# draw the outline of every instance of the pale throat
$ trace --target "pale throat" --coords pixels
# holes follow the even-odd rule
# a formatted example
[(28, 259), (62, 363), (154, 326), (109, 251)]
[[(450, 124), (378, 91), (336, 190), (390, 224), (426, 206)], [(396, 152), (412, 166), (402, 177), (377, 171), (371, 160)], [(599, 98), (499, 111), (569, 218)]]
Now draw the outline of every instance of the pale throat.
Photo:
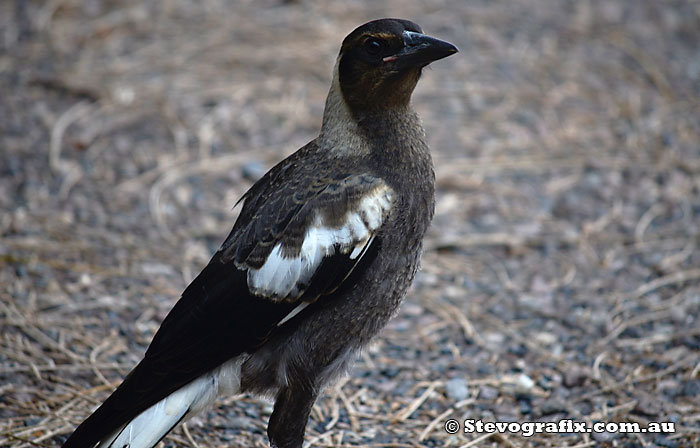
[(330, 153), (336, 153), (341, 156), (351, 150), (355, 155), (359, 152), (369, 152), (369, 144), (359, 131), (357, 122), (344, 99), (339, 83), (338, 68), (338, 62), (336, 62), (333, 73), (333, 78), (329, 92), (326, 100), (322, 125), (318, 140), (319, 148)]
[[(362, 133), (357, 118), (353, 113), (347, 103), (342, 92), (339, 81), (338, 69), (339, 65), (337, 60), (334, 68), (331, 86), (326, 100), (322, 125), (318, 141), (320, 149), (339, 156), (346, 154), (351, 150), (353, 154), (370, 153), (371, 144), (363, 131)], [(408, 100), (403, 104), (394, 103), (393, 107), (387, 109), (381, 108), (369, 113), (378, 113), (377, 121), (384, 121), (388, 117), (410, 117), (414, 115), (410, 106), (410, 92), (407, 96)], [(364, 118), (374, 121), (372, 116)]]

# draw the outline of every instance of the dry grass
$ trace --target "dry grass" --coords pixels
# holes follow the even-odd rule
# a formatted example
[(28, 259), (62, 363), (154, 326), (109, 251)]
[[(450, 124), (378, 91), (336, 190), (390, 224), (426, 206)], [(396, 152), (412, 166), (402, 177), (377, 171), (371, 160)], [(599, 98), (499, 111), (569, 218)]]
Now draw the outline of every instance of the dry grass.
[[(110, 391), (142, 355), (161, 319), (225, 236), (236, 214), (228, 209), (262, 171), (316, 135), (337, 47), (345, 33), (369, 18), (399, 15), (417, 20), (427, 31), (456, 43), (463, 51), (426, 72), (415, 98), (434, 150), (439, 189), (436, 219), (427, 240), (423, 268), (402, 311), (356, 365), (351, 377), (327, 391), (314, 409), (306, 438), (309, 446), (428, 447), (457, 446), (577, 446), (673, 447), (700, 446), (700, 101), (700, 7), (693, 1), (512, 1), (358, 2), (302, 1), (281, 2), (50, 0), (0, 2), (0, 326), (0, 447), (56, 446)], [(266, 446), (265, 428), (270, 404), (245, 397), (222, 400), (222, 405), (167, 437), (165, 446)], [(526, 421), (674, 421), (676, 434), (447, 434), (442, 427), (448, 418)], [(446, 384), (465, 380), (469, 390), (457, 400)]]

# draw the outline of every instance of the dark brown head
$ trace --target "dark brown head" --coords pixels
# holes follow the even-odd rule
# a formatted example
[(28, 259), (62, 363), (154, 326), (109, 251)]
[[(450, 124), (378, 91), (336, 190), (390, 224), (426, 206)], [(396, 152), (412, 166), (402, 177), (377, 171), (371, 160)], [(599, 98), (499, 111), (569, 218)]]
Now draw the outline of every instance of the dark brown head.
[(420, 76), (422, 68), (434, 61), (455, 53), (459, 50), (450, 43), (425, 35), (417, 24), (407, 20), (397, 19), (379, 19), (367, 23), (357, 28), (344, 39), (340, 52), (338, 66), (338, 80), (343, 97), (354, 114), (370, 111), (408, 105), (412, 93)]

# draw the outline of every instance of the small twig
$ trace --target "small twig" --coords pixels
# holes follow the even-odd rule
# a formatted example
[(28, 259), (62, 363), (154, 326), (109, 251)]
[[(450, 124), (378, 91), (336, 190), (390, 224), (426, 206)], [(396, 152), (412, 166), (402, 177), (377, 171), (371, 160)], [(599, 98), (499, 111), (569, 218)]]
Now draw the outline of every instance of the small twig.
[(685, 282), (691, 280), (695, 280), (700, 279), (700, 269), (691, 269), (693, 270), (678, 271), (661, 277), (642, 285), (632, 294), (632, 298), (636, 299), (646, 294), (662, 287)]
[(439, 385), (443, 384), (442, 381), (434, 381), (429, 385), (423, 393), (410, 404), (407, 408), (400, 412), (394, 417), (394, 421), (399, 422), (406, 420), (409, 417), (427, 400), (432, 393)]
[(199, 446), (190, 433), (189, 428), (188, 430), (187, 422), (183, 422), (182, 427), (183, 431), (187, 439), (191, 444), (194, 448), (199, 448)]
[(634, 233), (635, 239), (639, 241), (643, 239), (644, 234), (646, 230), (655, 218), (663, 212), (664, 207), (660, 203), (655, 203), (641, 216), (635, 228)]
[(308, 441), (304, 442), (303, 447), (306, 448), (313, 446), (317, 442), (321, 440), (325, 439), (329, 437), (333, 434), (333, 430), (329, 430), (314, 437), (310, 439)]
[[(92, 365), (97, 366), (97, 357), (100, 352), (105, 348), (109, 346), (113, 342), (107, 337), (103, 342), (95, 346), (91, 352), (89, 356), (89, 360)], [(103, 384), (110, 384), (109, 380), (104, 376), (98, 367), (93, 367), (93, 371)]]
[(59, 196), (65, 197), (69, 189), (78, 179), (81, 171), (78, 165), (72, 161), (61, 160), (61, 154), (63, 135), (70, 125), (76, 121), (88, 115), (92, 111), (91, 102), (83, 100), (73, 105), (62, 114), (54, 124), (51, 130), (49, 146), (49, 167), (55, 173), (60, 173), (66, 176), (59, 190)]
[(622, 322), (609, 333), (599, 344), (601, 346), (606, 346), (628, 328), (638, 326), (643, 324), (668, 318), (672, 314), (670, 309), (666, 309), (664, 310), (656, 311), (637, 316)]
[(350, 421), (351, 427), (354, 432), (359, 432), (360, 426), (357, 417), (356, 411), (354, 407), (342, 389), (338, 389), (338, 395), (343, 403), (345, 407), (348, 414), (348, 417)]
[(500, 433), (496, 433), (494, 436), (495, 438), (506, 446), (510, 448), (521, 448), (516, 444), (509, 440), (505, 435)]
[(483, 434), (476, 438), (466, 444), (460, 446), (460, 448), (468, 448), (474, 446), (476, 446), (482, 442), (490, 438), (496, 434), (495, 432), (490, 432), (492, 433), (487, 433)]
[(449, 408), (444, 412), (439, 415), (432, 420), (421, 433), (418, 439), (419, 442), (424, 440), (433, 430), (441, 421), (454, 412), (454, 408)]
[(334, 389), (334, 396), (331, 402), (331, 419), (325, 427), (326, 430), (331, 430), (336, 425), (339, 420), (340, 416), (340, 407), (338, 403), (339, 397), (339, 390), (346, 384), (349, 379), (346, 376), (342, 381), (342, 383), (337, 384)]
[(696, 328), (673, 333), (658, 333), (642, 338), (632, 338), (619, 340), (615, 343), (616, 347), (622, 348), (631, 347), (649, 347), (653, 344), (657, 344), (693, 336), (700, 335), (700, 328)]
[(12, 434), (6, 434), (6, 437), (11, 440), (21, 441), (22, 442), (27, 443), (34, 446), (41, 447), (50, 447), (53, 445), (49, 445), (44, 443), (39, 443), (33, 440), (27, 439), (29, 438), (22, 437)]
[(615, 383), (584, 394), (576, 398), (575, 402), (580, 402), (601, 394), (617, 390), (627, 385), (636, 384), (657, 380), (667, 375), (683, 368), (692, 360), (684, 358), (673, 364), (667, 368), (649, 375), (636, 378), (629, 377), (621, 381)]
[(604, 351), (604, 352), (600, 353), (595, 359), (592, 368), (593, 374), (593, 378), (599, 381), (603, 378), (602, 377), (600, 371), (600, 365), (605, 358), (606, 356), (607, 358), (608, 353)]
[(568, 448), (586, 448), (592, 446), (594, 446), (598, 444), (598, 442), (589, 440), (579, 444), (575, 445), (573, 445), (570, 447)]
[(99, 90), (90, 86), (73, 84), (71, 82), (61, 78), (44, 76), (35, 76), (28, 80), (28, 84), (39, 86), (48, 89), (55, 90), (61, 92), (66, 92), (73, 95), (82, 97), (91, 101), (97, 101), (101, 97)]

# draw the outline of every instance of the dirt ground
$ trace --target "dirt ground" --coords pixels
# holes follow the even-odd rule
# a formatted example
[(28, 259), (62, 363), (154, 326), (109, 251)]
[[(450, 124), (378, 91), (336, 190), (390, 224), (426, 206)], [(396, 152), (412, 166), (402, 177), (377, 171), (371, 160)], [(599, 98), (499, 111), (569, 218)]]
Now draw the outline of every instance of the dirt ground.
[[(0, 10), (0, 447), (55, 447), (97, 406), (142, 356), (162, 318), (226, 236), (236, 216), (235, 200), (270, 166), (317, 135), (334, 59), (343, 36), (366, 20), (390, 15), (414, 19), (429, 33), (454, 42), (462, 52), (427, 69), (413, 99), (422, 116), (434, 155), (438, 184), (436, 217), (426, 242), (423, 267), (399, 315), (355, 365), (349, 378), (326, 391), (315, 407), (306, 433), (308, 447), (520, 447), (537, 446), (700, 447), (700, 3), (693, 1), (622, 0), (400, 1), (51, 0), (4, 0)], [(223, 400), (215, 409), (171, 433), (162, 447), (265, 447), (269, 402), (240, 396)], [(638, 433), (447, 433), (448, 419), (518, 422), (549, 422), (674, 423), (676, 432)]]

